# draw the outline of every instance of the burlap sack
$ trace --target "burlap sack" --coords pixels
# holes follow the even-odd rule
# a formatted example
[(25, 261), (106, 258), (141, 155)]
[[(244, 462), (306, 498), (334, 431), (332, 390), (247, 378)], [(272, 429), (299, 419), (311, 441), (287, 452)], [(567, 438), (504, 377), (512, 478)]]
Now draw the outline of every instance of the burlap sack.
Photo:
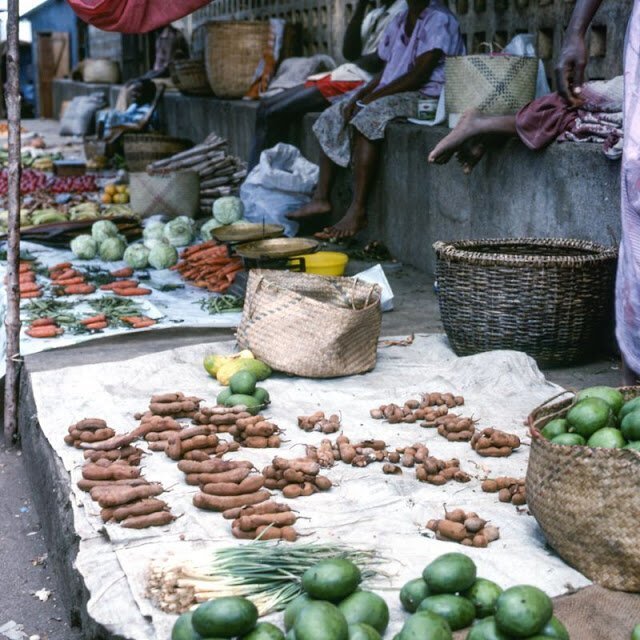
[(249, 276), (242, 320), (237, 333), (238, 345), (252, 351), (256, 357), (265, 362), (275, 370), (298, 376), (316, 378), (348, 376), (365, 372), (374, 368), (376, 362), (377, 346), (381, 326), (380, 287), (350, 278), (329, 277), (283, 271), (253, 270)]

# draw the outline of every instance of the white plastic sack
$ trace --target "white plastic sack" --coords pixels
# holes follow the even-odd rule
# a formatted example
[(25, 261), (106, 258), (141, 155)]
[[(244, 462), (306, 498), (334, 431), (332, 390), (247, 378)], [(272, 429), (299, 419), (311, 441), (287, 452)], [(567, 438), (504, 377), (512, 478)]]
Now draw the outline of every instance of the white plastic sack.
[(370, 283), (375, 283), (379, 285), (382, 291), (381, 300), (381, 308), (383, 312), (394, 310), (394, 294), (392, 290), (381, 265), (378, 264), (353, 276), (353, 278)]
[[(503, 51), (506, 54), (521, 56), (536, 57), (537, 53), (533, 34), (526, 33), (515, 36), (508, 44)], [(538, 98), (548, 94), (551, 92), (547, 79), (544, 67), (542, 60), (539, 60), (538, 67), (538, 72), (536, 86), (536, 92), (535, 97)]]
[(272, 148), (264, 151), (261, 155), (259, 163), (250, 173), (240, 191), (240, 196), (245, 207), (245, 219), (251, 222), (281, 224), (285, 229), (285, 235), (294, 236), (298, 230), (299, 224), (287, 219), (285, 215), (296, 210), (308, 202), (317, 182), (319, 174), (319, 167), (307, 160), (295, 146), (280, 143)]
[(104, 93), (100, 92), (95, 92), (91, 94), (83, 96), (76, 96), (65, 110), (61, 120), (60, 129), (60, 135), (83, 136), (91, 132), (95, 115), (98, 110), (106, 106), (106, 97)]

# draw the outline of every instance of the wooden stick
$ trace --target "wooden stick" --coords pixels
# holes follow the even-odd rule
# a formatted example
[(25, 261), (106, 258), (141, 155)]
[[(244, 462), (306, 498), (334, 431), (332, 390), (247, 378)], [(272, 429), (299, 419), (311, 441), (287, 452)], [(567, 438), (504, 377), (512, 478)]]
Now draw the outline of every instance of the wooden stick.
[(8, 230), (7, 253), (7, 307), (5, 323), (6, 331), (6, 367), (4, 409), (4, 440), (6, 446), (10, 446), (17, 432), (18, 419), (20, 357), (20, 304), (19, 281), (20, 241), (20, 213), (21, 143), (20, 137), (21, 113), (19, 85), (19, 38), (18, 34), (19, 12), (19, 0), (8, 0), (7, 35), (7, 92), (6, 97), (8, 116)]

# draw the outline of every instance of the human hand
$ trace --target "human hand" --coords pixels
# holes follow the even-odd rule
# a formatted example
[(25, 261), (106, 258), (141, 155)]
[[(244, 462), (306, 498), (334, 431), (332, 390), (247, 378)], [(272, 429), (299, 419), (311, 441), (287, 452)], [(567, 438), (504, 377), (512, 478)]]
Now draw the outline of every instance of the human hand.
[(360, 109), (359, 100), (355, 96), (348, 104), (345, 108), (343, 112), (343, 117), (345, 122), (348, 123), (353, 119)]
[(558, 93), (569, 103), (573, 106), (579, 105), (582, 101), (580, 96), (584, 79), (584, 73), (587, 61), (587, 53), (584, 35), (576, 33), (568, 36), (563, 46), (556, 69), (556, 78)]

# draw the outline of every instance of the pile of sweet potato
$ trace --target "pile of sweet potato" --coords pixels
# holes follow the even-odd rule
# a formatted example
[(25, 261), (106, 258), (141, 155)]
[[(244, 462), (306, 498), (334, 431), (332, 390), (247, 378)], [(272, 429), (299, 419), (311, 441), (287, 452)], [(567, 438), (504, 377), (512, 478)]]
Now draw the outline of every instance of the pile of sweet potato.
[(269, 489), (276, 489), (282, 491), (283, 496), (287, 498), (293, 498), (309, 496), (319, 491), (326, 491), (332, 487), (332, 483), (327, 477), (320, 475), (320, 465), (315, 461), (309, 458), (286, 459), (281, 457), (275, 457), (270, 465), (264, 468), (262, 472), (265, 487)]
[(509, 503), (518, 506), (526, 505), (526, 499), (525, 478), (520, 479), (509, 477), (498, 477), (494, 479), (487, 479), (482, 482), (481, 487), (484, 492), (491, 493), (498, 493), (498, 498), (500, 502)]
[(341, 429), (341, 421), (339, 415), (333, 414), (327, 418), (324, 412), (319, 411), (309, 416), (298, 416), (298, 426), (303, 430), (307, 432), (316, 431), (326, 434), (335, 433)]
[(519, 448), (521, 443), (519, 437), (493, 428), (486, 428), (480, 432), (476, 432), (470, 442), (471, 447), (481, 456), (490, 457), (505, 457), (511, 455), (515, 449)]
[(475, 512), (466, 512), (461, 509), (455, 509), (451, 511), (445, 511), (445, 518), (429, 520), (426, 528), (436, 533), (436, 539), (451, 542), (456, 542), (463, 545), (481, 548), (487, 547), (489, 543), (499, 539), (499, 529), (478, 516)]
[(297, 520), (297, 514), (287, 505), (270, 500), (256, 505), (231, 509), (223, 512), (223, 518), (232, 520), (232, 534), (238, 539), (254, 539), (269, 540), (280, 539), (291, 542), (297, 540), (298, 535), (293, 526)]
[(414, 399), (407, 400), (402, 406), (395, 404), (382, 405), (370, 411), (371, 417), (375, 419), (386, 419), (390, 424), (406, 423), (410, 424), (423, 421), (422, 426), (432, 426), (436, 419), (447, 414), (450, 409), (464, 404), (464, 398), (450, 393), (443, 393), (436, 392), (422, 394), (420, 400)]

